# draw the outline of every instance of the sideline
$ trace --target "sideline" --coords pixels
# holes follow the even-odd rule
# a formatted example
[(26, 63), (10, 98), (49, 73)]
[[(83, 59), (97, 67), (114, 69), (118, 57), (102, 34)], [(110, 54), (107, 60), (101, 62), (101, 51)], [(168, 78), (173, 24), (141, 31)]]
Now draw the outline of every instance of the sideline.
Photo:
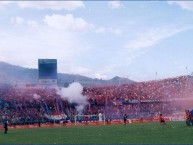
[[(15, 125), (9, 126), (9, 129), (20, 129), (37, 128), (42, 128), (59, 127), (67, 127), (80, 126), (84, 126), (101, 125), (109, 125), (124, 124), (123, 120), (113, 120), (107, 123), (106, 121), (105, 124), (102, 120), (102, 122), (96, 121), (80, 122), (82, 123), (77, 122), (76, 124), (74, 123), (64, 123), (54, 124), (48, 123), (44, 124), (46, 123), (41, 124), (41, 127), (38, 126), (38, 124), (30, 125)], [(158, 116), (154, 116), (156, 117), (147, 118), (149, 117), (138, 119), (127, 119), (127, 124), (133, 123), (137, 123), (154, 122), (159, 122)], [(171, 117), (164, 117), (167, 122), (170, 121), (183, 121), (184, 117), (185, 116), (173, 116)], [(3, 130), (4, 129), (2, 125), (0, 126), (0, 130)]]

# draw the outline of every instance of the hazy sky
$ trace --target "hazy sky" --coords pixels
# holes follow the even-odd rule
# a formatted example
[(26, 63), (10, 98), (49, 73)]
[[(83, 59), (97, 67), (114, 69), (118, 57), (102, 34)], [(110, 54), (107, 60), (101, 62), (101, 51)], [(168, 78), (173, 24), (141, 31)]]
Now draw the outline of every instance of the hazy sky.
[(0, 61), (8, 62), (12, 64), (30, 68), (38, 68), (38, 58), (52, 58), (58, 60), (58, 72), (74, 74), (79, 74), (94, 78), (98, 78), (109, 79), (115, 76), (119, 76), (126, 77), (135, 81), (142, 81), (172, 77), (189, 74), (193, 73), (193, 2), (189, 1), (96, 1), (17, 1), (13, 2), (9, 1), (0, 1)]

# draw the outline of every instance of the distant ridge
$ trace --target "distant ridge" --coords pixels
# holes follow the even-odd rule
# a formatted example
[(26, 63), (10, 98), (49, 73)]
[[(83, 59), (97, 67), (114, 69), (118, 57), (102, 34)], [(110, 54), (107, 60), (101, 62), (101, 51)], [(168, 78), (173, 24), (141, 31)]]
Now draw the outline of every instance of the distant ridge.
[[(20, 66), (13, 65), (5, 62), (1, 62), (0, 60), (0, 84), (12, 85), (19, 84), (38, 84), (38, 69), (25, 68)], [(126, 78), (119, 77), (117, 76), (109, 80), (95, 79), (90, 78), (85, 76), (79, 75), (70, 74), (58, 73), (58, 85), (61, 86), (66, 86), (71, 83), (75, 81), (81, 82), (80, 83), (84, 86), (109, 86), (122, 84), (126, 84), (135, 82)]]

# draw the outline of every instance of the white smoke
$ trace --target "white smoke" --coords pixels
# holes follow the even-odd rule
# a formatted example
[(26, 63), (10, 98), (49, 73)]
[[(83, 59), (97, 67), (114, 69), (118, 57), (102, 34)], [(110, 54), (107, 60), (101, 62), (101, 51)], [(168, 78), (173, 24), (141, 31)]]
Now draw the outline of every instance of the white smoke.
[(84, 108), (85, 105), (78, 105), (77, 107), (76, 105), (76, 110), (77, 110), (79, 115), (83, 113), (82, 112)]
[(41, 96), (37, 94), (33, 94), (33, 99), (37, 100), (41, 98)]
[(68, 100), (69, 103), (75, 103), (79, 106), (76, 107), (76, 111), (77, 110), (79, 114), (81, 114), (85, 106), (86, 105), (88, 104), (87, 97), (87, 96), (82, 95), (83, 90), (83, 86), (79, 83), (77, 82), (75, 82), (71, 84), (66, 88), (58, 89), (57, 93), (61, 96), (62, 99), (64, 99)]

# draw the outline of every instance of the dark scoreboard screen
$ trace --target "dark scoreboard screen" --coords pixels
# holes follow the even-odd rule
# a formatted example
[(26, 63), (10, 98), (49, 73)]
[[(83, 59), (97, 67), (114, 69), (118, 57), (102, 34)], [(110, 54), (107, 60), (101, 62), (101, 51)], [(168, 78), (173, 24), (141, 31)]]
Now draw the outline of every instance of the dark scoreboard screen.
[(38, 59), (38, 65), (39, 75), (39, 79), (57, 79), (57, 59)]

